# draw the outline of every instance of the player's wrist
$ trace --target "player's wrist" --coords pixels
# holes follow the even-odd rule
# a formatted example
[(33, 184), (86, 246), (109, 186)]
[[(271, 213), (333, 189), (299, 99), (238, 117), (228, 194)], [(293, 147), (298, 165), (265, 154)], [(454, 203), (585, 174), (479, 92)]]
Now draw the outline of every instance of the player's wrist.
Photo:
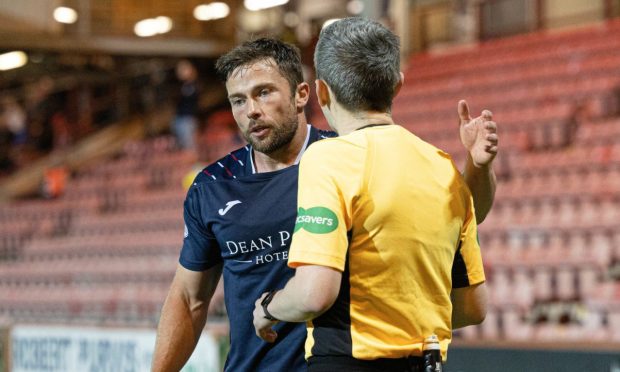
[(275, 290), (268, 292), (268, 293), (261, 302), (261, 304), (264, 314), (264, 318), (265, 318), (272, 321), (278, 321), (280, 320), (276, 318), (270, 313), (268, 309), (268, 305), (270, 304), (274, 297), (277, 291)]

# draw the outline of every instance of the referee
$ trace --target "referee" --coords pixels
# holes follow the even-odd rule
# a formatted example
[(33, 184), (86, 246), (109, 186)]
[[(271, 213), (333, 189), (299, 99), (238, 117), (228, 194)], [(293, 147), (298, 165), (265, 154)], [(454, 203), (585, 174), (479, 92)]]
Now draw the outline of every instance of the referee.
[(486, 312), (486, 292), (483, 266), (477, 239), (475, 212), (470, 191), (449, 156), (393, 122), (391, 115), (392, 101), (404, 81), (399, 64), (400, 52), (398, 37), (375, 21), (359, 18), (348, 18), (333, 23), (322, 31), (315, 52), (318, 100), (331, 127), (337, 131), (340, 137), (321, 141), (308, 149), (302, 158), (299, 171), (298, 212), (288, 263), (297, 271), (281, 291), (265, 293), (255, 302), (254, 321), (257, 335), (270, 342), (276, 341), (277, 335), (271, 326), (278, 321), (307, 321), (306, 357), (310, 371), (423, 371), (424, 340), (430, 336), (438, 337), (442, 360), (446, 360), (452, 329), (482, 322)]

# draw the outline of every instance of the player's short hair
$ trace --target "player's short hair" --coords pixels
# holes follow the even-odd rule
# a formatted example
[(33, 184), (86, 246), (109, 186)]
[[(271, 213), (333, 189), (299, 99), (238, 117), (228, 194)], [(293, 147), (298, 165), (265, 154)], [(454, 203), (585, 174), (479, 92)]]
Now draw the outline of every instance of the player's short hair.
[(386, 112), (390, 111), (395, 92), (396, 86), (400, 79), (400, 44), (398, 36), (376, 21), (357, 17), (352, 17), (337, 21), (324, 28), (321, 32), (314, 56), (317, 78), (325, 81), (330, 87), (339, 103), (352, 112), (367, 110)]
[(219, 58), (215, 65), (218, 76), (225, 82), (229, 79), (231, 75), (237, 68), (250, 65), (258, 61), (268, 61), (272, 58), (275, 62), (281, 74), (288, 82), (290, 86), (292, 95), (296, 90), (297, 86), (304, 81), (303, 78), (301, 60), (299, 49), (294, 45), (272, 38), (260, 38), (253, 40), (247, 41), (239, 45)]

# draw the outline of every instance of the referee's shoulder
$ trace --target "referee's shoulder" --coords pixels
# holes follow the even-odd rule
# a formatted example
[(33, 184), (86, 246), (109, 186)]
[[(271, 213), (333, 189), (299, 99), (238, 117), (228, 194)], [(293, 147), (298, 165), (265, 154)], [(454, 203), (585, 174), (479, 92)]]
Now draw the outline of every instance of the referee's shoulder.
[(433, 144), (424, 140), (420, 138), (414, 134), (413, 136), (415, 139), (419, 148), (424, 151), (435, 156), (438, 160), (448, 162), (453, 162), (453, 159), (451, 155), (443, 149), (439, 148)]
[(319, 164), (334, 164), (334, 160), (349, 157), (355, 157), (366, 150), (366, 147), (355, 141), (353, 141), (345, 136), (346, 137), (335, 137), (323, 139), (312, 144), (305, 152), (301, 160), (301, 164), (307, 164), (311, 162), (319, 166)]

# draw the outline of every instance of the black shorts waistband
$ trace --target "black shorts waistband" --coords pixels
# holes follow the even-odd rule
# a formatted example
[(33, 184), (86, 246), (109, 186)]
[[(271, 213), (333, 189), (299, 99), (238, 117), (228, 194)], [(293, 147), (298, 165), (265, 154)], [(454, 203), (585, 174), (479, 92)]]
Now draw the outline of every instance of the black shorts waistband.
[(389, 358), (382, 358), (371, 360), (364, 360), (358, 359), (348, 356), (313, 356), (308, 359), (308, 372), (331, 372), (335, 371), (342, 372), (383, 372), (387, 371), (392, 372), (423, 372), (424, 366), (423, 358), (415, 356), (404, 358), (393, 359)]

